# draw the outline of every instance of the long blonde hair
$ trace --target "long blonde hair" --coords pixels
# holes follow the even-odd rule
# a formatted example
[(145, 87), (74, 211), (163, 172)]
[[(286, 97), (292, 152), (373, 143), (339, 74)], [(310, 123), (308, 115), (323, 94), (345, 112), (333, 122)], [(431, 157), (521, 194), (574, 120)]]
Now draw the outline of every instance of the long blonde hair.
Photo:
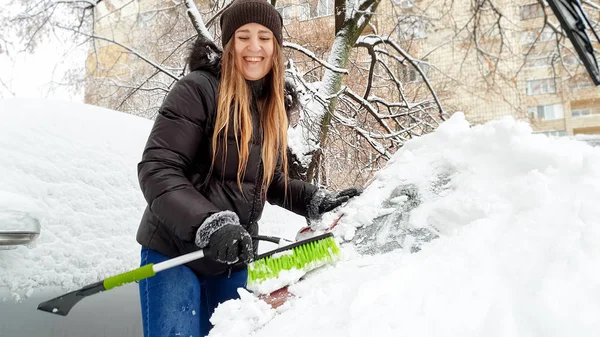
[[(225, 157), (227, 152), (227, 135), (231, 123), (233, 124), (236, 146), (239, 154), (237, 179), (238, 187), (242, 190), (241, 183), (245, 174), (249, 155), (249, 144), (253, 135), (251, 107), (252, 101), (251, 91), (242, 73), (235, 63), (234, 38), (224, 48), (222, 60), (221, 79), (218, 92), (217, 113), (212, 141), (213, 155), (211, 169), (214, 165), (217, 148), (220, 142), (224, 145), (224, 151)], [(279, 159), (285, 181), (284, 185), (287, 192), (288, 161), (287, 156), (287, 136), (288, 122), (284, 102), (284, 76), (283, 57), (280, 46), (274, 40), (273, 66), (268, 77), (272, 79), (265, 102), (258, 102), (260, 129), (262, 133), (262, 147), (261, 152), (263, 167), (262, 193), (266, 193), (271, 182)]]

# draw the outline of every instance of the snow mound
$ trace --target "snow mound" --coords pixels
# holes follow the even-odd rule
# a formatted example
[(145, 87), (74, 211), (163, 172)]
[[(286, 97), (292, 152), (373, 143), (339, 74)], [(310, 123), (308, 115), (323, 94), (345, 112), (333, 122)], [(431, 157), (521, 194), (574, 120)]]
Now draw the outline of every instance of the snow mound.
[[(327, 226), (342, 213), (346, 213), (334, 231), (344, 248), (345, 260), (314, 272), (289, 288), (295, 297), (285, 312), (271, 316), (269, 324), (251, 325), (244, 314), (224, 324), (217, 320), (218, 336), (237, 336), (240, 326), (253, 327), (252, 336), (464, 336), (598, 336), (600, 332), (600, 272), (597, 267), (600, 263), (600, 197), (600, 150), (578, 140), (533, 134), (528, 124), (506, 118), (471, 128), (462, 114), (457, 112), (434, 133), (407, 142), (364, 192), (338, 212), (324, 217), (322, 227)], [(241, 306), (236, 312), (252, 311), (253, 306)]]
[[(8, 250), (0, 250), (0, 289), (7, 290), (17, 299), (23, 295), (28, 296), (47, 287), (60, 287), (66, 290), (76, 288), (137, 266), (139, 262), (139, 246), (135, 240), (135, 234), (145, 202), (139, 189), (136, 167), (152, 124), (149, 120), (93, 106), (42, 100), (0, 100), (0, 147), (2, 151), (0, 158), (0, 217), (14, 219), (24, 216), (39, 220), (42, 228), (39, 238), (30, 245)], [(23, 222), (13, 223), (9, 226), (22, 226)], [(0, 221), (3, 226), (11, 223)]]

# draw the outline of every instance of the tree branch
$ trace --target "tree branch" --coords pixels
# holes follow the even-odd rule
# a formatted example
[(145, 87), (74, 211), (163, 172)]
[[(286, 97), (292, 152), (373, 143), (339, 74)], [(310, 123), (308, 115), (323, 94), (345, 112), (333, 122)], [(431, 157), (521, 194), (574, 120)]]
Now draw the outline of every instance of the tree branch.
[(151, 60), (132, 48), (112, 39), (111, 39), (93, 34), (89, 34), (74, 30), (68, 27), (59, 26), (59, 28), (69, 30), (81, 35), (100, 40), (115, 44), (130, 52), (158, 70), (175, 80), (179, 80), (179, 77), (173, 74), (162, 66)]
[(325, 61), (324, 61), (319, 58), (311, 51), (297, 44), (289, 42), (284, 42), (283, 47), (291, 48), (304, 54), (320, 64), (326, 68), (334, 72), (344, 74), (348, 74), (348, 70), (334, 66)]
[(187, 9), (187, 13), (189, 17), (192, 24), (199, 35), (203, 36), (204, 39), (208, 41), (213, 41), (213, 38), (203, 21), (202, 17), (194, 1), (195, 0), (185, 0), (185, 5)]

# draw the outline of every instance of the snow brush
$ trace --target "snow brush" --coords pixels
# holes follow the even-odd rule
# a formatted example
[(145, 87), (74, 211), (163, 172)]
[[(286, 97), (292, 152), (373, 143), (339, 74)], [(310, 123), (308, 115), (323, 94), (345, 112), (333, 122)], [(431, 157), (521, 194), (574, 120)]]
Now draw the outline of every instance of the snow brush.
[[(253, 284), (277, 277), (282, 270), (300, 269), (308, 271), (307, 272), (334, 260), (335, 257), (340, 255), (340, 250), (330, 233), (305, 240), (295, 242), (258, 256), (249, 265), (249, 272), (248, 283)], [(130, 283), (139, 281), (153, 276), (162, 271), (202, 258), (206, 255), (204, 250), (199, 250), (156, 264), (148, 264), (140, 267), (105, 279), (39, 304), (37, 309), (43, 311), (63, 316), (67, 316), (73, 307), (84, 298), (108, 290)], [(258, 235), (255, 239), (280, 243), (283, 239)]]
[[(278, 279), (282, 272), (291, 271), (299, 272), (302, 275), (320, 267), (337, 261), (341, 256), (341, 251), (336, 242), (332, 233), (326, 233), (321, 235), (316, 236), (287, 245), (257, 256), (254, 261), (248, 265), (248, 276), (247, 289), (254, 291), (260, 289), (260, 285), (265, 282)], [(279, 243), (282, 241), (277, 241), (267, 240), (275, 243)]]

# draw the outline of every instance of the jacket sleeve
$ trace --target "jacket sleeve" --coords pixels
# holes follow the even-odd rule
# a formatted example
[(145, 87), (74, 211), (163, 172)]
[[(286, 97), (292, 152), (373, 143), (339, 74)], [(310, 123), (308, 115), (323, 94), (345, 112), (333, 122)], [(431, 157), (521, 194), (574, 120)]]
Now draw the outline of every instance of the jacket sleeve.
[(213, 113), (216, 96), (215, 88), (205, 74), (194, 71), (178, 81), (169, 92), (159, 111), (143, 152), (141, 161), (138, 165), (138, 177), (142, 192), (152, 212), (164, 224), (182, 241), (193, 242), (198, 228), (209, 215), (220, 211), (194, 187), (186, 176), (189, 167), (194, 161), (200, 145), (209, 140), (205, 132), (208, 114)]
[(304, 217), (308, 217), (308, 205), (313, 195), (318, 189), (317, 187), (309, 183), (296, 179), (287, 179), (287, 192), (286, 194), (285, 182), (285, 178), (280, 165), (278, 165), (274, 174), (273, 180), (271, 182), (267, 191), (267, 201), (272, 204), (282, 207)]

